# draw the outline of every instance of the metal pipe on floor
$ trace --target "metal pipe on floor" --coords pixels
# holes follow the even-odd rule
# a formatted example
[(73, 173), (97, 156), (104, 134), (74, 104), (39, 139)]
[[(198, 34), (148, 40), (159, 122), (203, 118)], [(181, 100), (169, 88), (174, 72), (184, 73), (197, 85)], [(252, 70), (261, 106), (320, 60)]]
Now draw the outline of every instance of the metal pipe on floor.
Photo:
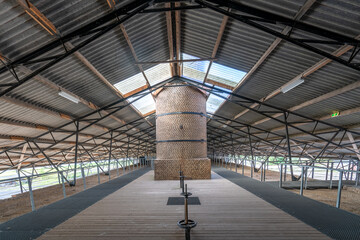
[(337, 196), (336, 207), (336, 208), (340, 208), (341, 194), (342, 189), (342, 185), (343, 171), (340, 171), (339, 174), (338, 190)]
[(30, 200), (32, 211), (35, 211), (35, 206), (33, 194), (32, 187), (32, 180), (28, 175), (27, 178), (28, 186), (29, 190)]

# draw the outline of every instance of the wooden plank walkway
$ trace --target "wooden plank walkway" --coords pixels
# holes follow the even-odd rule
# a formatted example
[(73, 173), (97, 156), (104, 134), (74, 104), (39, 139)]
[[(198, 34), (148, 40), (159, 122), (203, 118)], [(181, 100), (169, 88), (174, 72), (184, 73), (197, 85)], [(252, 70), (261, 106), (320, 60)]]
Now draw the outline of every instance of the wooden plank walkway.
[[(184, 231), (177, 227), (176, 222), (183, 218), (183, 206), (166, 206), (168, 197), (178, 197), (180, 192), (179, 181), (153, 181), (153, 170), (86, 209), (43, 235), (38, 239), (74, 239), (78, 240), (89, 239), (184, 239)], [(189, 191), (200, 199), (201, 205), (195, 205), (189, 206), (190, 218), (198, 222), (198, 226), (190, 232), (192, 239), (316, 239), (329, 239), (327, 236), (243, 189), (214, 173), (211, 180), (199, 180), (187, 181)]]

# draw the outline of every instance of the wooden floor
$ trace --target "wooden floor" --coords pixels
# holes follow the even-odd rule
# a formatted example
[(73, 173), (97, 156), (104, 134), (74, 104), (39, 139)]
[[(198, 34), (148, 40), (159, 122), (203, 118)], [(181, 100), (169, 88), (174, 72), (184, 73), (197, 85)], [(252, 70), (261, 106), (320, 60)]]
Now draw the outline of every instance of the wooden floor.
[[(166, 206), (168, 197), (178, 197), (180, 192), (178, 181), (153, 181), (153, 170), (146, 174), (86, 209), (43, 235), (38, 239), (74, 239), (78, 240), (85, 239), (184, 239), (184, 232), (176, 226), (178, 220), (183, 219), (183, 206)], [(293, 217), (227, 180), (213, 173), (211, 180), (199, 180), (187, 181), (189, 191), (200, 199), (201, 205), (189, 206), (190, 218), (198, 222), (198, 226), (191, 231), (191, 239), (198, 239), (328, 239), (328, 237)]]

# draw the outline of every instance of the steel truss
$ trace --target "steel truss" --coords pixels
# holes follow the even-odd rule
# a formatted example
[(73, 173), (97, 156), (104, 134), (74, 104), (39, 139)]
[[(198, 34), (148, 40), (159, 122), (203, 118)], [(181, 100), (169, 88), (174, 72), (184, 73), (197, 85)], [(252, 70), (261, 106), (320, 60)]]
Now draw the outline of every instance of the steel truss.
[[(0, 97), (8, 93), (59, 62), (102, 36), (114, 28), (137, 14), (144, 14), (149, 12), (209, 8), (270, 34), (356, 70), (360, 70), (359, 64), (352, 62), (359, 51), (360, 41), (323, 29), (231, 1), (213, 0), (195, 0), (197, 5), (163, 8), (146, 9), (151, 5), (164, 2), (173, 2), (169, 0), (148, 1), (140, 0), (130, 3), (42, 47), (37, 50), (11, 62), (3, 62), (4, 66), (0, 70), (0, 74), (8, 71), (16, 78), (15, 82), (4, 83), (0, 85)], [(292, 163), (292, 158), (305, 158), (308, 165), (327, 159), (347, 159), (358, 166), (359, 160), (356, 156), (357, 152), (350, 147), (358, 142), (345, 142), (344, 137), (348, 133), (360, 136), (357, 132), (292, 112), (215, 87), (210, 88), (206, 85), (191, 80), (183, 79), (188, 85), (195, 86), (239, 106), (266, 117), (279, 124), (285, 128), (285, 133), (280, 133), (247, 124), (219, 116), (211, 115), (209, 125), (209, 141), (214, 151), (233, 155), (240, 154), (247, 156), (269, 156), (274, 154), (286, 157), (288, 163)], [(8, 160), (7, 169), (34, 166), (33, 162), (23, 166), (21, 164), (31, 159), (38, 158), (35, 163), (41, 163), (46, 162), (56, 168), (62, 161), (75, 163), (75, 172), (78, 159), (85, 160), (105, 159), (112, 157), (145, 154), (155, 151), (154, 128), (150, 127), (145, 134), (141, 132), (130, 134), (128, 130), (120, 130), (130, 124), (141, 125), (142, 118), (109, 130), (102, 134), (92, 137), (85, 141), (79, 141), (80, 134), (89, 127), (126, 107), (132, 102), (125, 104), (125, 98), (78, 118), (73, 121), (48, 131), (34, 138), (29, 138), (14, 146), (5, 148), (0, 151), (0, 162), (3, 158)], [(319, 49), (310, 44), (322, 44), (351, 45), (355, 46), (350, 58), (346, 60)], [(268, 27), (269, 24), (280, 24), (319, 36), (319, 39), (297, 39), (280, 33)], [(20, 80), (16, 72), (16, 66), (34, 64), (45, 63), (41, 66)], [(64, 49), (64, 53), (51, 56), (45, 56), (49, 52), (74, 39), (80, 40), (78, 44), (71, 49)], [(151, 92), (173, 80), (170, 79), (149, 89), (145, 89), (133, 96), (141, 98), (147, 90)], [(300, 140), (291, 134), (290, 131), (296, 131), (312, 138), (310, 141)], [(70, 143), (65, 140), (76, 137), (72, 147), (59, 147), (56, 152), (54, 147)], [(299, 126), (314, 124), (312, 131), (303, 129)], [(272, 117), (272, 113), (283, 113), (283, 119)], [(13, 154), (24, 155), (23, 161), (13, 158)], [(29, 147), (31, 153), (19, 151), (25, 145)], [(254, 109), (249, 107), (248, 103), (258, 103), (258, 108)], [(228, 99), (223, 97), (218, 93), (226, 93), (233, 96)], [(133, 143), (139, 147), (135, 153), (129, 143)], [(60, 133), (67, 136), (58, 139), (54, 136)], [(108, 110), (108, 114), (101, 116), (101, 110)], [(75, 151), (72, 158), (67, 155)], [(67, 130), (71, 125), (75, 130)], [(246, 14), (242, 16), (239, 12)], [(77, 183), (75, 178), (73, 184)]]
[[(145, 89), (131, 96), (132, 101), (126, 102), (130, 97), (124, 98), (78, 118), (72, 121), (50, 130), (33, 138), (28, 138), (18, 144), (4, 149), (0, 151), (0, 157), (5, 156), (9, 163), (7, 168), (3, 169), (1, 173), (8, 170), (24, 168), (44, 165), (50, 165), (71, 185), (76, 185), (76, 176), (74, 173), (74, 178), (72, 182), (63, 175), (62, 169), (59, 169), (58, 165), (64, 163), (74, 163), (74, 172), (76, 172), (78, 160), (85, 161), (95, 161), (117, 159), (124, 157), (137, 156), (135, 157), (146, 156), (155, 152), (155, 144), (154, 135), (155, 127), (151, 126), (135, 133), (128, 133), (132, 130), (144, 124), (144, 118), (139, 118), (131, 122), (124, 124), (120, 124), (118, 127), (110, 129), (103, 133), (92, 137), (86, 140), (79, 141), (79, 134), (83, 132), (91, 126), (105, 119), (127, 107), (134, 102), (155, 91), (173, 79), (169, 79)], [(31, 153), (24, 153), (17, 151), (26, 143), (31, 150)], [(24, 158), (20, 161), (18, 159), (19, 154), (25, 154)], [(56, 139), (56, 133), (62, 133), (63, 137)], [(104, 115), (99, 114), (100, 110), (109, 112)], [(65, 156), (74, 150), (73, 156)], [(68, 141), (69, 139), (75, 137), (75, 142)], [(73, 131), (67, 130), (73, 126)], [(45, 144), (43, 141), (46, 136), (47, 138)], [(101, 167), (101, 171), (106, 172)], [(134, 151), (136, 145), (136, 151)], [(30, 162), (27, 164), (23, 163)], [(131, 126), (131, 128), (126, 127)]]
[[(286, 158), (286, 163), (291, 164), (294, 157), (310, 167), (316, 163), (327, 163), (327, 160), (348, 160), (354, 167), (359, 165), (359, 160), (357, 157), (357, 151), (349, 146), (351, 144), (345, 140), (345, 135), (349, 133), (359, 137), (360, 133), (297, 113), (233, 93), (229, 91), (215, 86), (209, 87), (208, 85), (184, 78), (181, 79), (186, 83), (182, 86), (193, 86), (198, 88), (225, 100), (233, 104), (240, 106), (253, 112), (268, 118), (282, 125), (284, 130), (280, 132), (262, 128), (258, 126), (253, 126), (239, 120), (234, 120), (218, 115), (207, 113), (209, 119), (208, 124), (208, 153), (214, 152), (230, 155), (250, 155), (253, 159), (255, 155), (266, 159), (261, 166), (263, 166), (270, 156), (281, 156)], [(296, 137), (299, 132), (311, 140), (301, 140)], [(282, 113), (283, 117), (272, 117), (273, 113)], [(260, 104), (256, 109), (249, 106), (254, 103)], [(222, 92), (231, 95), (230, 98), (222, 96)], [(311, 131), (304, 129), (301, 125), (307, 127), (312, 126)], [(289, 134), (290, 131), (297, 131), (293, 134)]]

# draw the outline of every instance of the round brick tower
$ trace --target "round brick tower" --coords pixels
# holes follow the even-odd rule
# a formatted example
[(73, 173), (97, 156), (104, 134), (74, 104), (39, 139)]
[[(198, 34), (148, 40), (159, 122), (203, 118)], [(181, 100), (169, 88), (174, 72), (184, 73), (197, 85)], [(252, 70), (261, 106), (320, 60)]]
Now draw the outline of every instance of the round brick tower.
[(211, 175), (211, 164), (207, 156), (206, 112), (206, 95), (200, 90), (194, 87), (188, 86), (175, 86), (183, 83), (176, 82), (168, 84), (157, 93), (156, 98), (156, 128), (157, 150), (157, 156), (155, 162), (155, 180), (172, 180), (179, 179), (179, 171), (182, 170), (185, 176), (194, 179), (209, 179)]

